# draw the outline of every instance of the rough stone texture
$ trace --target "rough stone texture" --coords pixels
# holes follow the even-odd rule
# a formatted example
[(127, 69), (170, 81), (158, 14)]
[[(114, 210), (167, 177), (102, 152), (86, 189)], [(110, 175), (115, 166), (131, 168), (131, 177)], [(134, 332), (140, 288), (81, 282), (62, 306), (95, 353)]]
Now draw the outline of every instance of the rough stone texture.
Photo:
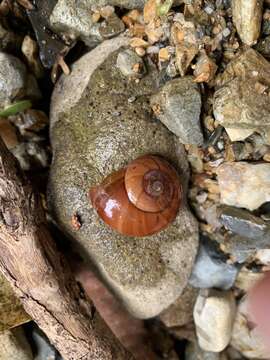
[(219, 250), (217, 245), (212, 241), (206, 238), (201, 238), (200, 244), (197, 256), (192, 272), (191, 276), (188, 283), (197, 288), (216, 288), (226, 290), (230, 289), (233, 285), (237, 276), (239, 269), (235, 266), (226, 262), (226, 258), (223, 253)]
[(194, 309), (194, 319), (196, 327), (196, 331), (200, 347), (205, 351), (220, 352), (226, 348), (230, 341), (234, 318), (235, 316), (235, 299), (233, 293), (229, 291), (227, 292), (222, 292), (214, 290), (203, 291), (198, 297)]
[(221, 203), (234, 206), (246, 208), (250, 210), (254, 210), (264, 203), (270, 200), (270, 163), (259, 164), (255, 164), (244, 162), (237, 162), (235, 163), (224, 163), (218, 167), (217, 171), (219, 187), (220, 187)]
[[(116, 64), (119, 69), (124, 76), (131, 77), (141, 77), (145, 72), (145, 67), (142, 59), (133, 51), (129, 49), (126, 50), (121, 52), (117, 55), (117, 60)], [(138, 63), (139, 67), (139, 71), (136, 71), (135, 68)]]
[(233, 21), (236, 27), (238, 33), (242, 41), (246, 44), (250, 46), (254, 44), (257, 40), (260, 34), (262, 18), (263, 4), (263, 0), (248, 0), (250, 1), (242, 0), (232, 0), (232, 9)]
[(29, 345), (22, 330), (18, 328), (11, 331), (7, 331), (0, 334), (0, 360), (33, 360), (33, 356)]
[(30, 319), (23, 309), (19, 300), (14, 294), (12, 289), (6, 279), (0, 273), (0, 332), (22, 324), (29, 321)]
[[(217, 82), (218, 86), (214, 96), (214, 116), (219, 123), (227, 129), (238, 129), (237, 139), (241, 140), (248, 136), (254, 131), (260, 132), (268, 137), (270, 126), (270, 98), (267, 92), (261, 93), (258, 89), (258, 84), (270, 85), (269, 79), (270, 77), (270, 64), (264, 57), (254, 50), (250, 48), (229, 63), (223, 74), (219, 77)], [(243, 134), (241, 134), (241, 129), (243, 129)]]
[(151, 97), (151, 105), (154, 110), (156, 115), (168, 128), (172, 132), (179, 137), (180, 141), (185, 144), (192, 144), (201, 145), (203, 141), (203, 136), (201, 130), (200, 123), (201, 101), (201, 97), (198, 85), (193, 80), (192, 76), (186, 76), (186, 77), (175, 79), (166, 83), (159, 92)]
[(26, 69), (24, 65), (20, 60), (13, 56), (2, 52), (0, 52), (0, 107), (4, 107), (10, 103), (23, 92), (23, 90), (26, 85)]
[[(92, 20), (92, 12), (91, 8), (93, 4), (87, 0), (58, 0), (58, 1), (51, 14), (50, 21), (51, 26), (54, 30), (66, 33), (75, 38), (80, 37), (88, 46), (92, 46), (104, 39), (107, 39), (117, 35), (125, 30), (124, 23), (114, 13), (107, 19), (98, 23), (94, 23)], [(99, 5), (95, 3), (94, 6)]]
[(229, 358), (228, 357), (225, 352), (219, 353), (210, 352), (202, 350), (197, 342), (190, 342), (187, 347), (185, 353), (185, 359), (188, 360), (226, 360)]
[(243, 356), (247, 358), (254, 359), (269, 359), (269, 351), (266, 350), (266, 348), (262, 342), (262, 338), (258, 333), (255, 327), (250, 327), (249, 323), (247, 307), (248, 306), (246, 298), (243, 298), (238, 306), (232, 334), (231, 345), (236, 349), (241, 352)]
[[(91, 260), (96, 264), (102, 275), (114, 292), (123, 302), (128, 310), (138, 317), (145, 318), (157, 315), (179, 297), (187, 283), (196, 254), (198, 243), (198, 234), (197, 223), (187, 208), (185, 200), (174, 222), (164, 230), (154, 235), (142, 238), (125, 237), (112, 230), (98, 217), (91, 204), (88, 197), (89, 188), (98, 183), (111, 172), (124, 166), (131, 160), (141, 155), (149, 153), (162, 155), (172, 163), (179, 172), (183, 181), (184, 195), (187, 189), (188, 167), (183, 148), (176, 137), (157, 121), (151, 119), (149, 106), (146, 100), (157, 87), (158, 75), (153, 69), (139, 83), (127, 81), (116, 67), (116, 60), (121, 46), (127, 45), (128, 39), (120, 37), (105, 42), (83, 57), (75, 64), (69, 77), (62, 77), (56, 87), (52, 98), (51, 113), (51, 138), (53, 149), (53, 161), (51, 169), (49, 192), (50, 206), (59, 224), (73, 239), (86, 259)], [(78, 232), (71, 227), (71, 217), (76, 212), (80, 218), (83, 225)]]
[(198, 294), (198, 290), (191, 287), (192, 286), (187, 286), (180, 297), (167, 309), (161, 313), (159, 317), (162, 322), (168, 327), (172, 327), (183, 326), (189, 323), (193, 320), (193, 308)]
[(245, 210), (234, 207), (228, 206), (220, 206), (220, 222), (230, 231), (250, 240), (249, 242), (247, 241), (245, 245), (246, 250), (251, 249), (255, 249), (266, 248), (270, 247), (270, 226), (265, 221), (260, 218), (253, 215), (249, 212)]
[[(75, 0), (58, 0), (58, 1), (53, 10), (50, 17), (50, 23), (53, 29), (57, 31), (65, 32), (75, 37), (89, 38), (93, 36), (93, 26), (91, 6), (89, 5), (88, 1), (82, 0), (77, 1)], [(92, 40), (98, 41), (102, 39), (98, 37)]]

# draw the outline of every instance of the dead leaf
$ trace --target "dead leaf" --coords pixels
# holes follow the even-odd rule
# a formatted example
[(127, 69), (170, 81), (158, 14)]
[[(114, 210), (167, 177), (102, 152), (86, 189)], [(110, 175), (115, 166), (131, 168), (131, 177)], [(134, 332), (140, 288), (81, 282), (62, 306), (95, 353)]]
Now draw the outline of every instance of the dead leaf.
[(143, 17), (144, 15), (144, 22), (147, 24), (156, 18), (157, 14), (157, 9), (156, 0), (148, 0), (145, 5), (144, 8)]

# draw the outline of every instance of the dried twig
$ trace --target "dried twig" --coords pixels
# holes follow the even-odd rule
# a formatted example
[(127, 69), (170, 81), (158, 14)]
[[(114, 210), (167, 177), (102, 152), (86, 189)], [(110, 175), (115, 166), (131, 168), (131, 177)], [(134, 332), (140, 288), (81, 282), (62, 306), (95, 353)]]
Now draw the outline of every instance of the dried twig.
[(65, 260), (59, 254), (47, 228), (44, 214), (38, 194), (34, 192), (30, 184), (21, 171), (16, 160), (0, 138), (0, 269), (12, 285), (15, 292), (22, 302), (25, 309), (47, 335), (53, 344), (58, 348), (64, 359), (104, 360), (108, 359), (123, 360), (133, 359), (132, 355), (127, 352), (113, 335), (99, 315), (94, 306), (88, 302), (84, 295), (79, 289)]

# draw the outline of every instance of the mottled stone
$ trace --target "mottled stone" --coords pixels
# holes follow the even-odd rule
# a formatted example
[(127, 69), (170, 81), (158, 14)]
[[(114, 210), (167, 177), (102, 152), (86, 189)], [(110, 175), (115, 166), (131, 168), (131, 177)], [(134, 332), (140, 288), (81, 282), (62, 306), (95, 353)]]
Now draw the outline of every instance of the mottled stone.
[(117, 57), (117, 61), (116, 64), (119, 69), (124, 76), (131, 77), (141, 77), (145, 72), (145, 68), (143, 60), (132, 50), (128, 49), (127, 50), (120, 52)]
[(0, 334), (0, 360), (33, 360), (33, 357), (31, 349), (23, 332), (21, 328), (17, 328), (10, 331), (6, 331)]
[(236, 162), (234, 163), (224, 163), (218, 167), (217, 171), (219, 188), (220, 186), (221, 203), (238, 207), (243, 207), (253, 211), (265, 202), (270, 201), (270, 163), (254, 164), (246, 162)]
[[(251, 135), (251, 131), (262, 131), (269, 130), (270, 124), (270, 98), (267, 91), (260, 91), (264, 85), (267, 90), (270, 85), (270, 64), (265, 58), (253, 49), (249, 48), (236, 58), (231, 61), (227, 66), (223, 74), (219, 76), (217, 82), (218, 86), (214, 96), (214, 100), (213, 109), (216, 120), (224, 127), (230, 129), (238, 129), (237, 136), (239, 140)], [(239, 129), (244, 129), (243, 136)]]
[(2, 52), (0, 52), (0, 107), (3, 107), (11, 103), (16, 97), (20, 97), (26, 85), (26, 69), (24, 65), (20, 60), (13, 56)]
[(232, 334), (231, 345), (236, 349), (241, 352), (243, 356), (247, 358), (254, 359), (269, 359), (269, 351), (266, 350), (266, 347), (263, 343), (262, 338), (259, 334), (255, 326), (250, 326), (250, 319), (248, 316), (248, 308), (247, 298), (243, 298), (239, 303), (236, 315)]
[(230, 342), (236, 307), (235, 304), (235, 299), (232, 292), (223, 292), (215, 290), (210, 290), (208, 291), (204, 290), (198, 297), (194, 309), (194, 318), (199, 345), (203, 350), (213, 352), (220, 352), (224, 350)]
[(124, 24), (114, 12), (113, 14), (101, 22), (95, 23), (92, 17), (93, 13), (92, 8), (93, 4), (87, 0), (59, 0), (51, 13), (50, 20), (51, 27), (56, 31), (64, 32), (73, 38), (79, 38), (85, 42), (89, 46), (93, 46), (104, 39), (108, 39), (121, 33), (125, 28)]
[(174, 327), (180, 327), (192, 322), (193, 318), (193, 308), (198, 294), (198, 290), (191, 287), (192, 286), (187, 286), (180, 297), (167, 309), (161, 313), (159, 317), (162, 322), (169, 328)]
[[(149, 68), (148, 74), (142, 78), (139, 84), (124, 77), (116, 66), (116, 60), (119, 53), (128, 42), (123, 36), (105, 42), (83, 57), (74, 65), (70, 76), (61, 78), (54, 91), (51, 104), (51, 138), (53, 150), (53, 162), (51, 168), (49, 192), (50, 207), (63, 230), (73, 239), (86, 259), (95, 263), (104, 279), (128, 309), (137, 317), (145, 318), (157, 315), (180, 296), (187, 283), (196, 254), (198, 243), (198, 234), (197, 223), (186, 206), (185, 197), (188, 179), (188, 165), (183, 148), (176, 137), (157, 121), (151, 118), (151, 110), (148, 103), (149, 95), (158, 87), (158, 74), (155, 69)], [(151, 236), (136, 238), (123, 236), (108, 227), (99, 217), (89, 201), (88, 194), (90, 187), (96, 184), (113, 171), (119, 169), (138, 156), (149, 153), (162, 155), (170, 161), (181, 175), (183, 182), (184, 197), (183, 204), (174, 222), (164, 230)], [(78, 232), (71, 227), (71, 218), (75, 212), (79, 215), (82, 225)]]
[(188, 360), (226, 360), (229, 358), (228, 357), (225, 352), (221, 352), (221, 353), (205, 351), (201, 349), (199, 345), (196, 340), (196, 342), (191, 342), (187, 345), (185, 353), (185, 359)]
[(259, 242), (259, 246), (270, 246), (270, 226), (262, 219), (251, 214), (249, 211), (230, 206), (219, 206), (220, 218), (220, 222), (229, 230), (239, 235), (253, 240), (254, 248)]
[(217, 244), (210, 240), (206, 238), (200, 238), (200, 244), (199, 249), (189, 282), (193, 286), (197, 288), (216, 288), (226, 290), (230, 289), (233, 285), (237, 276), (239, 269), (234, 265), (226, 263), (226, 257), (218, 248)]
[(201, 145), (203, 141), (203, 137), (200, 124), (201, 101), (201, 97), (198, 85), (193, 81), (193, 77), (189, 76), (171, 80), (164, 85), (159, 92), (151, 97), (151, 105), (157, 118), (171, 131), (178, 136), (181, 142), (185, 144), (192, 144)]
[(250, 1), (242, 0), (232, 0), (232, 9), (233, 21), (236, 27), (238, 33), (242, 41), (246, 44), (251, 46), (256, 42), (260, 34), (262, 18), (263, 6), (263, 0), (248, 0)]
[(0, 332), (22, 324), (28, 322), (30, 319), (28, 315), (25, 312), (19, 300), (15, 295), (11, 287), (5, 278), (0, 273)]

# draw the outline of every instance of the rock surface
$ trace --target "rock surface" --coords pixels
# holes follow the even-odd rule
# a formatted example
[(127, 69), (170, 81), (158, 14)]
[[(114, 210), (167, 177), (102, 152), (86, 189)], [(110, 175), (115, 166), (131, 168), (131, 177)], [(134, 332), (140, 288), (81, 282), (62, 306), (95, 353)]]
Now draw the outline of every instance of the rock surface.
[(24, 64), (20, 60), (13, 56), (2, 52), (0, 52), (0, 107), (4, 107), (12, 102), (15, 98), (20, 96), (24, 89), (26, 85), (26, 69)]
[(262, 238), (268, 237), (268, 241), (270, 240), (269, 227), (265, 222), (265, 221), (260, 218), (253, 215), (249, 212), (245, 210), (229, 206), (224, 205), (219, 207), (220, 215), (220, 220), (223, 225), (229, 230), (242, 236), (249, 238), (258, 240)]
[[(263, 134), (269, 132), (270, 126), (270, 98), (268, 94), (270, 67), (269, 62), (261, 55), (253, 49), (249, 48), (236, 58), (231, 61), (227, 66), (224, 72), (219, 78), (217, 82), (218, 86), (214, 96), (214, 116), (219, 123), (227, 129), (237, 129), (236, 139), (241, 140), (248, 136), (254, 131), (258, 131)], [(243, 129), (243, 134), (241, 134), (241, 129)], [(266, 85), (266, 91), (263, 90)]]
[(124, 76), (131, 77), (141, 77), (145, 72), (145, 67), (142, 59), (133, 51), (129, 49), (128, 49), (124, 51), (123, 51), (118, 54), (116, 64), (119, 69)]
[(206, 238), (202, 238), (200, 241), (200, 244), (197, 256), (192, 272), (189, 282), (193, 287), (206, 289), (209, 288), (216, 288), (226, 290), (230, 289), (233, 285), (237, 276), (239, 269), (235, 266), (226, 262), (226, 258), (222, 252), (218, 248), (214, 243), (214, 242)]
[(232, 334), (231, 345), (236, 349), (241, 352), (243, 356), (247, 358), (254, 359), (269, 359), (269, 353), (266, 349), (262, 341), (261, 337), (258, 333), (255, 327), (249, 326), (250, 320), (248, 317), (247, 302), (247, 298), (243, 298), (238, 306)]
[(191, 287), (192, 286), (187, 286), (180, 297), (167, 309), (160, 314), (159, 318), (168, 328), (175, 327), (180, 327), (192, 322), (193, 318), (193, 308), (198, 294), (198, 290)]
[(178, 136), (181, 142), (185, 144), (192, 144), (201, 145), (203, 142), (203, 137), (200, 125), (201, 97), (198, 85), (193, 80), (192, 76), (188, 76), (172, 80), (166, 83), (159, 92), (151, 97), (151, 105), (157, 118), (171, 131)]
[(247, 1), (243, 0), (232, 0), (232, 9), (233, 21), (236, 27), (238, 33), (242, 41), (246, 44), (250, 46), (254, 44), (257, 40), (260, 34), (262, 18), (263, 6), (263, 0), (251, 0)]
[(202, 350), (197, 342), (190, 342), (187, 347), (185, 353), (185, 359), (188, 360), (227, 360), (228, 358), (225, 352), (220, 353), (210, 352)]
[[(91, 186), (100, 182), (105, 176), (127, 164), (131, 160), (143, 154), (159, 154), (170, 160), (182, 175), (184, 194), (187, 188), (188, 168), (183, 148), (176, 137), (158, 122), (151, 118), (149, 105), (146, 100), (151, 93), (157, 89), (157, 73), (152, 68), (139, 83), (126, 81), (116, 66), (116, 59), (121, 48), (129, 41), (122, 36), (105, 42), (79, 60), (74, 66), (70, 76), (61, 78), (56, 87), (52, 98), (51, 113), (51, 139), (54, 153), (50, 177), (49, 196), (50, 206), (59, 224), (75, 241), (85, 258), (94, 262), (102, 275), (117, 296), (121, 299), (128, 310), (138, 317), (147, 318), (158, 314), (176, 300), (181, 294), (187, 283), (196, 254), (198, 243), (198, 231), (196, 222), (184, 203), (175, 220), (169, 227), (157, 234), (142, 238), (125, 237), (112, 230), (98, 217), (88, 198), (88, 193)], [(74, 214), (78, 214), (82, 224), (79, 232), (72, 228), (71, 219)]]
[(33, 360), (33, 356), (29, 345), (26, 339), (24, 334), (20, 328), (18, 328), (11, 331), (6, 331), (0, 334), (0, 360)]
[(12, 289), (6, 279), (0, 273), (0, 332), (22, 324), (29, 321), (29, 316), (25, 312), (19, 300), (14, 294)]
[(254, 164), (246, 162), (235, 162), (233, 163), (224, 163), (218, 167), (217, 171), (219, 187), (220, 187), (221, 203), (238, 207), (243, 207), (252, 211), (256, 209), (265, 202), (270, 201), (270, 163), (258, 164)]
[(196, 327), (196, 331), (200, 347), (205, 351), (220, 352), (224, 350), (230, 342), (234, 318), (235, 316), (235, 300), (232, 292), (222, 292), (214, 290), (205, 291), (205, 289), (198, 297), (194, 309), (194, 319)]

